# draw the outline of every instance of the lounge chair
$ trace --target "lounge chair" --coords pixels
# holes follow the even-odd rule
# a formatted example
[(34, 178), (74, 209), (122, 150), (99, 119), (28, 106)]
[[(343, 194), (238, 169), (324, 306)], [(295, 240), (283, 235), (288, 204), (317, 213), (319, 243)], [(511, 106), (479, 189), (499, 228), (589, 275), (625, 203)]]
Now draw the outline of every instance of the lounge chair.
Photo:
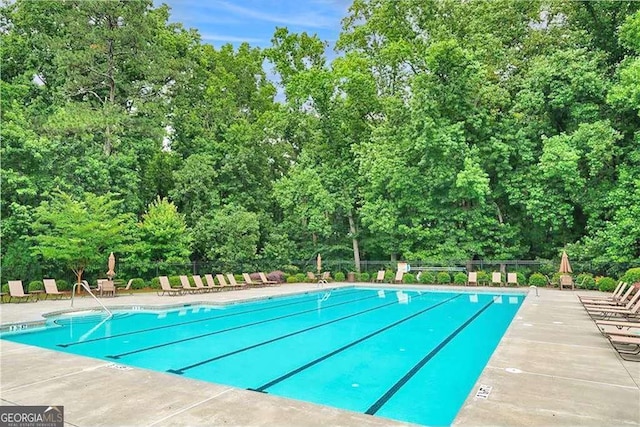
[(128, 292), (131, 296), (133, 293), (131, 287), (134, 279), (130, 279), (127, 283), (126, 286), (120, 286), (116, 287), (116, 293), (121, 292)]
[(615, 301), (619, 300), (625, 291), (627, 283), (621, 281), (617, 286), (611, 295), (602, 297), (585, 296), (585, 297), (578, 296), (579, 300), (583, 303), (588, 303), (592, 301)]
[(575, 284), (571, 275), (567, 274), (564, 274), (560, 276), (559, 285), (560, 290), (561, 290), (566, 287), (568, 287), (572, 289), (570, 290), (575, 290)]
[(16, 299), (21, 302), (24, 301), (28, 301), (32, 300), (34, 302), (38, 301), (36, 294), (25, 294), (23, 286), (21, 279), (16, 281), (8, 281), (9, 291), (9, 303), (12, 299)]
[(606, 334), (607, 337), (611, 343), (614, 348), (623, 359), (628, 360), (638, 361), (639, 359), (631, 356), (638, 356), (640, 353), (640, 336), (620, 335)]
[(385, 278), (385, 270), (379, 270), (377, 273), (377, 275), (374, 281), (374, 283), (383, 283)]
[(518, 286), (518, 284), (517, 273), (507, 273), (507, 286), (512, 285)]
[(189, 281), (188, 276), (184, 275), (180, 275), (180, 281), (185, 293), (188, 293), (193, 294), (201, 292), (202, 291), (198, 288), (193, 286), (192, 287)]
[(469, 272), (468, 275), (467, 285), (470, 286), (478, 286), (477, 273), (478, 272)]
[(640, 319), (640, 300), (634, 299), (635, 303), (630, 309), (616, 308), (611, 308), (599, 307), (592, 312), (588, 311), (588, 314), (595, 320), (608, 320), (612, 318), (618, 318), (620, 317), (631, 320), (632, 319)]
[(65, 296), (70, 298), (72, 296), (68, 293), (62, 292), (58, 291), (58, 290), (55, 279), (43, 279), (43, 283), (45, 288), (46, 298), (50, 296), (58, 297), (58, 299), (60, 299)]
[(212, 274), (205, 274), (205, 279), (207, 283), (207, 287), (211, 290), (216, 291), (220, 291), (225, 289), (223, 285), (222, 284), (216, 285), (215, 281)]
[(253, 281), (251, 277), (248, 273), (242, 273), (244, 280), (246, 285), (253, 287), (262, 287), (267, 286), (261, 282), (260, 283), (256, 282)]
[(586, 306), (609, 306), (613, 307), (618, 306), (618, 307), (626, 305), (631, 298), (633, 298), (632, 294), (636, 291), (636, 293), (640, 290), (640, 286), (634, 286), (629, 287), (625, 293), (619, 299), (615, 300), (596, 300), (590, 301), (586, 300), (581, 302)]
[(221, 287), (231, 290), (235, 289), (237, 288), (227, 283), (225, 278), (223, 274), (216, 274), (216, 279)]
[(261, 280), (266, 286), (278, 286), (279, 284), (278, 282), (270, 280), (268, 280), (264, 272), (260, 272), (258, 273)]
[(227, 275), (226, 275), (230, 285), (231, 286), (237, 289), (242, 289), (246, 288), (246, 284), (243, 282), (238, 283), (235, 278), (235, 276), (231, 273), (227, 273)]
[(502, 275), (500, 272), (493, 272), (492, 275), (492, 285), (498, 284), (497, 285), (499, 286), (503, 286)]
[(636, 303), (640, 302), (640, 292), (636, 292), (634, 296), (626, 302), (624, 306), (597, 305), (584, 305), (584, 307), (590, 315), (600, 313), (604, 313), (617, 310), (631, 310)]
[(332, 280), (330, 271), (327, 271), (323, 272), (320, 280), (323, 281), (325, 282), (323, 283), (328, 283), (329, 280)]
[(161, 289), (156, 292), (160, 296), (167, 294), (171, 296), (183, 295), (184, 291), (182, 288), (175, 288), (171, 287), (169, 280), (167, 276), (160, 276), (159, 278)]
[(398, 270), (396, 273), (393, 283), (402, 283), (403, 280), (404, 270)]
[(309, 281), (313, 283), (317, 283), (319, 280), (317, 276), (312, 272), (307, 272), (306, 274)]
[(214, 289), (208, 286), (205, 286), (200, 275), (193, 275), (193, 277), (194, 283), (196, 288), (202, 292), (210, 292), (216, 289)]

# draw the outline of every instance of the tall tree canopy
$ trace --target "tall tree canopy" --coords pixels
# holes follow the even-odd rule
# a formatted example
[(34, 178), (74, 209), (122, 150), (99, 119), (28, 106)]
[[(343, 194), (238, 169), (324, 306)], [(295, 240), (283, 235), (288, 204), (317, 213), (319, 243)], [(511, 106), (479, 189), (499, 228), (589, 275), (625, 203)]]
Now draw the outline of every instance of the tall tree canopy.
[[(137, 218), (138, 227), (126, 227), (123, 266), (135, 274), (152, 274), (159, 260), (175, 263), (208, 262), (230, 271), (252, 266), (279, 267), (293, 262), (324, 258), (352, 259), (356, 272), (364, 260), (462, 261), (471, 259), (554, 258), (563, 247), (573, 256), (592, 263), (595, 272), (617, 271), (640, 263), (640, 202), (640, 3), (632, 1), (392, 0), (354, 0), (346, 14), (333, 61), (327, 58), (328, 43), (315, 35), (276, 28), (270, 48), (260, 49), (247, 43), (215, 47), (202, 42), (197, 31), (169, 22), (170, 10), (149, 0), (15, 1), (0, 5), (0, 54), (2, 58), (0, 121), (2, 272), (27, 280), (75, 260), (75, 272), (90, 270), (107, 249), (96, 244), (80, 257), (56, 258), (48, 238), (75, 239), (74, 229), (64, 226), (61, 211), (100, 214), (100, 204), (115, 218)], [(97, 227), (102, 220), (87, 220), (77, 226)]]

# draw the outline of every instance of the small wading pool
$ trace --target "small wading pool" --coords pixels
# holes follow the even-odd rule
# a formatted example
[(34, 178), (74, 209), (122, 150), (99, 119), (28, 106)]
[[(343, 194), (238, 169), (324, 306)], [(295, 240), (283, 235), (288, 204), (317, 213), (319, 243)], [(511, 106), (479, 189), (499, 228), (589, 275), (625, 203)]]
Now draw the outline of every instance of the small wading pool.
[(198, 305), (163, 311), (141, 311), (115, 312), (111, 319), (95, 313), (83, 316), (62, 316), (48, 319), (44, 328), (4, 333), (2, 339), (188, 377), (419, 424), (446, 425), (451, 423), (523, 301), (523, 294), (502, 294), (345, 288), (222, 306)]

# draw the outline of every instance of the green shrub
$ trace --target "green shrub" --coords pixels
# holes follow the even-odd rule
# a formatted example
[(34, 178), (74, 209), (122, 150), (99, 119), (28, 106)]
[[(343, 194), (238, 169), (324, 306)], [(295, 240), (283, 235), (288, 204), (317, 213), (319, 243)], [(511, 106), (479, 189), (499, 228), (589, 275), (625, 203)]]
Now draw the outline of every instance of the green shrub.
[(562, 273), (556, 272), (551, 276), (550, 282), (551, 280), (551, 286), (556, 288), (559, 287), (560, 282), (560, 278), (562, 275)]
[(451, 282), (451, 277), (449, 273), (447, 272), (438, 272), (436, 278), (438, 284), (450, 284)]
[(432, 272), (428, 271), (421, 273), (419, 282), (423, 284), (435, 284), (437, 279), (436, 275)]
[(526, 284), (526, 280), (525, 275), (521, 272), (518, 272), (516, 273), (518, 285), (519, 286)]
[(289, 276), (294, 275), (300, 272), (300, 270), (297, 266), (293, 265), (287, 265), (282, 268), (282, 270)]
[(384, 282), (388, 283), (392, 283), (393, 282), (395, 278), (395, 274), (394, 272), (390, 270), (387, 270), (385, 271)]
[(44, 290), (44, 286), (42, 281), (33, 281), (28, 284), (28, 292), (39, 291), (40, 291)]
[(304, 273), (297, 273), (293, 276), (295, 279), (294, 283), (304, 283), (307, 279), (307, 275)]
[(405, 273), (403, 276), (403, 283), (408, 284), (412, 284), (416, 283), (416, 278), (414, 274), (410, 273)]
[(453, 283), (457, 285), (465, 285), (467, 282), (467, 274), (466, 274), (462, 272), (459, 272), (455, 274), (453, 279)]
[(580, 289), (595, 289), (595, 280), (591, 274), (587, 273), (582, 273), (577, 276), (575, 280), (576, 286)]
[(145, 281), (141, 278), (133, 278), (131, 284), (131, 289), (142, 289), (146, 287), (147, 286)]
[(477, 272), (477, 275), (478, 285), (483, 285), (485, 286), (489, 284), (490, 280), (490, 275), (485, 271), (481, 270)]
[(367, 282), (370, 280), (370, 276), (368, 272), (363, 272), (359, 274), (358, 280), (361, 282)]
[(626, 271), (624, 275), (622, 276), (620, 280), (630, 285), (633, 284), (640, 282), (640, 267), (636, 268), (632, 268)]
[(601, 277), (596, 280), (596, 284), (598, 288), (601, 292), (611, 292), (615, 289), (617, 285), (616, 281), (612, 278), (608, 277)]
[(547, 280), (545, 276), (543, 274), (539, 273), (533, 273), (529, 278), (529, 282), (528, 280), (529, 285), (540, 287), (546, 286), (547, 284)]
[(346, 281), (345, 280), (345, 274), (341, 271), (339, 271), (335, 273), (335, 281), (340, 282)]
[(62, 292), (63, 291), (69, 291), (72, 289), (72, 285), (67, 281), (63, 279), (58, 279), (60, 280), (56, 280), (56, 284), (58, 291)]
[(179, 276), (169, 276), (168, 278), (171, 287), (175, 287), (179, 288), (182, 287), (181, 281)]
[(7, 294), (9, 293), (9, 289), (8, 282), (7, 284), (3, 284), (1, 287), (1, 292)]
[(159, 289), (161, 288), (160, 284), (159, 277), (154, 277), (150, 282), (150, 287), (153, 289)]
[(296, 275), (295, 274), (287, 276), (286, 281), (288, 283), (296, 283)]

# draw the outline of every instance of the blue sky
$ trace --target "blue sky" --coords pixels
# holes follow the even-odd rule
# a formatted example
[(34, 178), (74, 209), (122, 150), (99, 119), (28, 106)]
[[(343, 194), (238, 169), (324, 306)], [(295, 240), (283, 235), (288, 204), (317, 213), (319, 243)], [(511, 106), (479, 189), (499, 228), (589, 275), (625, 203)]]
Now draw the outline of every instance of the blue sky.
[(194, 28), (198, 30), (204, 43), (209, 43), (217, 47), (230, 43), (237, 46), (246, 40), (251, 46), (266, 47), (271, 45), (270, 41), (276, 27), (287, 27), (290, 32), (300, 33), (304, 31), (311, 34), (316, 33), (321, 39), (329, 42), (330, 46), (334, 45), (340, 31), (342, 18), (346, 16), (352, 0), (154, 0), (154, 5), (165, 3), (171, 7), (171, 22), (180, 22), (187, 28)]

